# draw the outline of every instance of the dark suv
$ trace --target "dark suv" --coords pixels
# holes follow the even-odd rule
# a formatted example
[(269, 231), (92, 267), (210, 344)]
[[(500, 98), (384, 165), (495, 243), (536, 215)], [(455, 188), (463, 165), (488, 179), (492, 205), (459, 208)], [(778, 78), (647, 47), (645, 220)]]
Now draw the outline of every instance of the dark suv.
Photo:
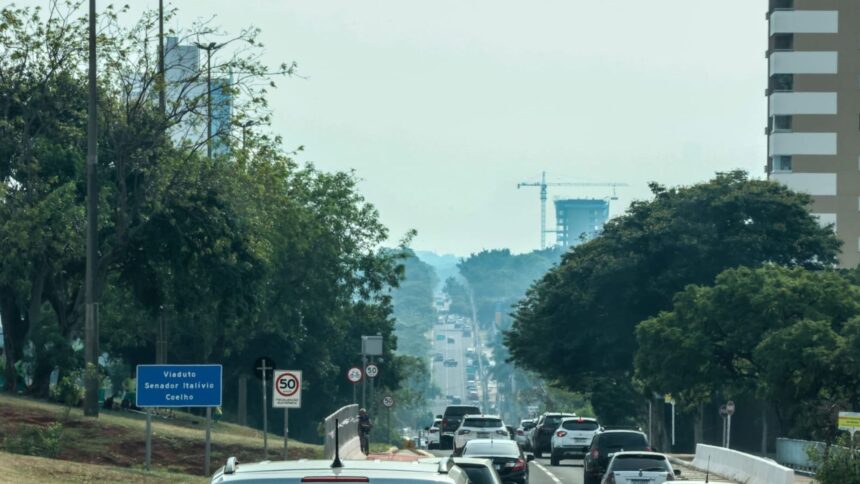
[(464, 415), (479, 415), (482, 413), (479, 407), (472, 405), (448, 405), (442, 417), (440, 443), (440, 448), (443, 449), (453, 448), (453, 440), (454, 432), (457, 430)]
[(572, 413), (544, 413), (539, 419), (531, 433), (531, 438), (529, 444), (536, 457), (541, 458), (544, 452), (550, 452), (551, 448), (551, 439), (553, 434), (557, 429), (563, 418), (568, 417), (575, 417), (576, 415)]
[(588, 452), (583, 460), (583, 484), (598, 484), (601, 480), (613, 455), (618, 452), (627, 451), (651, 451), (650, 445), (645, 434), (639, 431), (627, 430), (607, 430), (594, 435)]

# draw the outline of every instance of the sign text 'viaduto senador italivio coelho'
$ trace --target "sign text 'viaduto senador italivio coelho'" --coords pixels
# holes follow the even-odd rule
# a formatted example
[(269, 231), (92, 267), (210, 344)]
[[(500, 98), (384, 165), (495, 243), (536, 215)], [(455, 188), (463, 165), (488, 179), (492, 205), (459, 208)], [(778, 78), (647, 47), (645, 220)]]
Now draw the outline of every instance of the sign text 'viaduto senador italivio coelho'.
[(138, 365), (137, 370), (137, 406), (142, 407), (213, 407), (221, 405), (222, 365)]

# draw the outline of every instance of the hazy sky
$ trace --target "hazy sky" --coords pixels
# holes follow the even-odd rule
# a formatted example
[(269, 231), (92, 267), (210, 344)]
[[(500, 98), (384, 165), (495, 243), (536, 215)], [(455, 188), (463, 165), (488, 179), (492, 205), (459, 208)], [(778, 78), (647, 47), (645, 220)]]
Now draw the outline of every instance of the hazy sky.
[[(216, 23), (231, 32), (250, 25), (262, 28), (267, 62), (296, 61), (305, 79), (285, 80), (271, 96), (275, 131), (284, 136), (288, 146), (306, 146), (301, 158), (327, 170), (356, 170), (365, 197), (377, 206), (395, 241), (411, 227), (419, 231), (414, 247), (463, 255), (486, 248), (508, 247), (519, 253), (539, 246), (539, 201), (537, 188), (516, 190), (517, 181), (535, 181), (544, 169), (551, 181), (614, 181), (628, 183), (612, 206), (612, 214), (621, 213), (631, 200), (649, 197), (646, 183), (689, 184), (708, 179), (717, 171), (741, 168), (763, 178), (766, 153), (766, 19), (766, 0), (590, 0), (441, 0), (425, 1), (395, 0), (183, 0), (171, 3), (181, 9), (174, 27), (185, 27), (198, 18), (216, 15)], [(609, 189), (550, 188), (549, 226), (554, 218), (551, 197), (604, 197)], [(135, 8), (158, 2), (135, 0)], [(26, 0), (23, 4), (46, 4), (44, 0)]]

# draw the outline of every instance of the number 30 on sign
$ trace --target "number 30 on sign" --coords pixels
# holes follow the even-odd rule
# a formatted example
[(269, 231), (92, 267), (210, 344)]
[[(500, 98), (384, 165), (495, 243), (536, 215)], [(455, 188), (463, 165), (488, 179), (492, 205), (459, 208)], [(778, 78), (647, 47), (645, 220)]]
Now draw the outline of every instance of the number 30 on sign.
[(273, 381), (273, 393), (272, 404), (274, 408), (301, 408), (302, 380), (302, 372), (294, 370), (275, 370)]

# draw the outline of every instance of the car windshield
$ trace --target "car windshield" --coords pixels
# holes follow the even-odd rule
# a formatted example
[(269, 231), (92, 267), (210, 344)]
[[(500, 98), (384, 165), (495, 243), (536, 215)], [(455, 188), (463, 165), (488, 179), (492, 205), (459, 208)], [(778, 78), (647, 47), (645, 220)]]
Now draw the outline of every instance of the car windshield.
[(567, 430), (578, 431), (593, 431), (598, 430), (599, 426), (596, 422), (590, 421), (566, 421), (562, 423), (562, 427)]
[(463, 423), (463, 427), (486, 428), (498, 428), (503, 426), (503, 422), (499, 419), (489, 418), (466, 418)]
[(493, 470), (485, 465), (475, 464), (460, 464), (456, 464), (463, 469), (467, 474), (472, 484), (493, 484), (497, 483)]
[(647, 446), (647, 442), (643, 434), (630, 432), (632, 433), (605, 433), (601, 435), (599, 442), (599, 446), (606, 448), (637, 450), (638, 449), (644, 450)]
[(464, 456), (476, 456), (499, 457), (519, 457), (519, 449), (517, 445), (514, 441), (506, 440), (496, 440), (498, 441), (486, 442), (471, 441), (467, 443), (463, 453)]
[(620, 455), (615, 457), (610, 467), (609, 471), (645, 471), (666, 472), (670, 471), (669, 465), (664, 456), (660, 455), (632, 455), (628, 456)]
[(446, 417), (460, 417), (464, 415), (473, 414), (478, 414), (482, 412), (476, 407), (450, 407), (446, 409), (445, 414)]
[(544, 421), (543, 425), (546, 426), (550, 426), (557, 427), (566, 416), (562, 416), (560, 415), (558, 416), (547, 416)]

